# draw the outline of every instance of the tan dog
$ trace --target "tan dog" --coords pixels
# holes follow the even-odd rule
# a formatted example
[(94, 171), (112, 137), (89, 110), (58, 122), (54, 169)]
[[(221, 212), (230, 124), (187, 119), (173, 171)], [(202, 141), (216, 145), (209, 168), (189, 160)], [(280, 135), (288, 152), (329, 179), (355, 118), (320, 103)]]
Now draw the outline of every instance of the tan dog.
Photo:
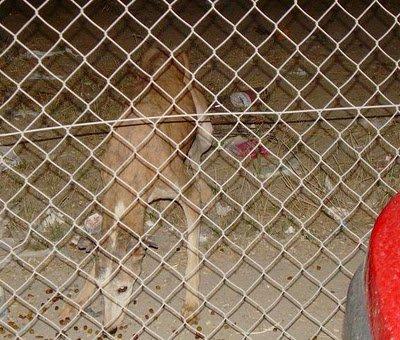
[[(107, 140), (107, 148), (102, 160), (109, 170), (102, 173), (102, 178), (107, 187), (101, 199), (103, 214), (101, 247), (98, 256), (97, 265), (92, 268), (91, 275), (105, 294), (103, 327), (108, 330), (112, 330), (122, 322), (123, 310), (129, 304), (135, 282), (141, 271), (142, 261), (145, 254), (144, 221), (146, 206), (152, 202), (163, 199), (171, 200), (176, 199), (182, 208), (186, 218), (188, 230), (188, 257), (185, 281), (187, 289), (182, 315), (189, 320), (199, 305), (198, 291), (199, 285), (199, 260), (198, 251), (200, 210), (202, 203), (210, 200), (211, 194), (210, 188), (201, 179), (191, 176), (185, 161), (188, 155), (193, 162), (188, 161), (194, 169), (200, 161), (200, 157), (211, 145), (212, 125), (204, 121), (204, 116), (185, 118), (185, 114), (202, 114), (207, 108), (207, 103), (201, 92), (191, 85), (188, 70), (188, 60), (185, 54), (178, 56), (177, 60), (165, 62), (168, 56), (156, 49), (151, 49), (142, 57), (141, 68), (149, 74), (153, 74), (153, 82), (134, 104), (134, 108), (122, 118), (144, 117), (135, 122), (141, 125), (129, 126), (123, 122), (115, 124), (113, 135)], [(76, 303), (82, 306), (91, 296), (97, 287), (91, 283), (86, 283), (77, 298)], [(180, 115), (178, 123), (176, 118), (164, 118), (157, 123), (154, 119), (150, 121), (145, 117), (163, 116)], [(67, 307), (61, 314), (62, 319), (69, 317), (72, 307)], [(159, 87), (168, 94), (161, 94)]]

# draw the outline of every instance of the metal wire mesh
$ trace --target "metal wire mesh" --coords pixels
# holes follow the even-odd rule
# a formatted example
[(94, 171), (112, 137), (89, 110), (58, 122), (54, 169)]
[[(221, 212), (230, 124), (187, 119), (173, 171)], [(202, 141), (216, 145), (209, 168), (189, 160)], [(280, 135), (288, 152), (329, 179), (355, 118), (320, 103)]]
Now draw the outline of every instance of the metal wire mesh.
[(130, 1), (16, 0), (0, 2), (0, 156), (0, 333), (3, 338), (38, 338), (211, 339), (340, 338), (347, 287), (352, 275), (362, 261), (374, 219), (387, 201), (400, 188), (399, 69), (399, 7), (397, 1), (233, 1), (144, 0)]

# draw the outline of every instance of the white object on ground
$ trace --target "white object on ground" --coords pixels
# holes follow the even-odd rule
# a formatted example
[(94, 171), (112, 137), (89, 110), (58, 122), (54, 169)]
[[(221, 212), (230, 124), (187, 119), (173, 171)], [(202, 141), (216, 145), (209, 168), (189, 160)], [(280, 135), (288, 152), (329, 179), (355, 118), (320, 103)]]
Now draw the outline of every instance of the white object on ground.
[(11, 147), (5, 146), (0, 146), (0, 172), (5, 170), (8, 169), (6, 165), (13, 167), (18, 165), (22, 162), (20, 158), (15, 152), (14, 150), (11, 150)]
[(333, 185), (328, 175), (327, 177), (326, 175), (325, 180), (325, 184), (324, 182), (325, 189), (329, 192), (331, 192), (333, 188)]
[(154, 222), (150, 220), (149, 220), (145, 222), (146, 227), (151, 228), (153, 225), (154, 227)]
[[(94, 213), (85, 219), (82, 229), (86, 231), (88, 234), (92, 235), (96, 235), (100, 233), (101, 231), (102, 220), (103, 220), (102, 216), (98, 213)], [(86, 239), (84, 238), (83, 238), (79, 235), (74, 235), (70, 241), (70, 244), (77, 247), (81, 240)]]
[(292, 74), (290, 75), (294, 75), (298, 76), (303, 77), (307, 75), (307, 72), (301, 68), (299, 67), (298, 67), (288, 73)]
[(60, 75), (53, 76), (49, 74), (50, 75), (46, 75), (39, 72), (34, 72), (27, 78), (30, 80), (60, 80), (64, 79), (64, 77)]
[(219, 202), (217, 202), (216, 205), (216, 209), (217, 215), (222, 217), (227, 215), (232, 209), (230, 206), (224, 206)]
[(32, 116), (36, 117), (37, 116), (42, 112), (38, 111), (31, 110), (25, 109), (21, 109), (23, 110), (12, 111), (11, 113), (14, 117), (18, 119), (22, 117), (23, 118), (25, 118), (27, 116)]
[(55, 225), (64, 223), (64, 215), (55, 209), (50, 208), (46, 210), (45, 214), (46, 216), (41, 224), (39, 229), (42, 231), (45, 231)]
[(295, 230), (293, 226), (289, 226), (287, 230), (286, 229), (285, 234), (287, 234), (287, 235), (295, 233)]
[(328, 207), (327, 212), (328, 210), (328, 215), (338, 222), (343, 223), (345, 224), (345, 220), (349, 214), (349, 212), (347, 209), (339, 207), (335, 207)]
[(72, 51), (73, 50), (68, 47), (62, 50), (48, 52), (44, 51), (36, 50), (30, 50), (30, 51), (23, 54), (21, 56), (27, 59), (40, 58), (38, 59), (45, 58), (68, 53), (76, 57), (80, 57), (78, 56), (80, 55)]
[(103, 219), (102, 217), (103, 216), (98, 213), (95, 213), (85, 219), (83, 229), (88, 233), (92, 235), (93, 235), (97, 234), (101, 232), (101, 227)]

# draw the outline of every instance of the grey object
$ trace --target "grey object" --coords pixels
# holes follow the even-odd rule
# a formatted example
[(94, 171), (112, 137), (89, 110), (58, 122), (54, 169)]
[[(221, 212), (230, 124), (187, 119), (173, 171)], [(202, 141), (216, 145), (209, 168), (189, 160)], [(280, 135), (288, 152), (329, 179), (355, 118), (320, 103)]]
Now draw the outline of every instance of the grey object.
[(21, 163), (21, 159), (20, 158), (11, 147), (5, 146), (0, 146), (0, 172), (8, 169), (6, 165), (6, 164), (11, 167), (17, 166)]
[(368, 317), (366, 301), (366, 296), (364, 280), (364, 265), (361, 265), (357, 270), (350, 283), (347, 295), (346, 311), (344, 320), (343, 331), (343, 340), (372, 340), (371, 330)]

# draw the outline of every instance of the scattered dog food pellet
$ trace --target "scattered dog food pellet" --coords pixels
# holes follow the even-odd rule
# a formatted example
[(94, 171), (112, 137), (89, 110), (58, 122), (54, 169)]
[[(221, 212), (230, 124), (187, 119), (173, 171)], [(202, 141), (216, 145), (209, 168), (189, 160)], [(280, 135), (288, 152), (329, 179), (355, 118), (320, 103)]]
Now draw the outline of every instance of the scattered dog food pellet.
[(33, 298), (35, 296), (32, 294), (28, 293), (27, 297), (29, 298)]
[(146, 313), (145, 318), (147, 321), (149, 318), (149, 317)]
[(13, 328), (15, 329), (19, 329), (19, 327), (16, 323), (12, 321), (8, 321), (8, 325)]
[(74, 330), (77, 331), (79, 329), (78, 326), (74, 326)]
[(136, 305), (137, 304), (137, 300), (133, 300), (133, 304)]
[(94, 331), (90, 328), (90, 330), (89, 328), (87, 332), (90, 334)]
[(34, 334), (34, 329), (30, 329), (29, 332), (30, 334)]
[(158, 290), (162, 289), (161, 288), (160, 285), (156, 285), (155, 289), (156, 288)]
[(317, 270), (321, 270), (321, 266), (317, 265), (316, 268)]
[(196, 330), (197, 328), (197, 331), (201, 332), (202, 331), (202, 327), (201, 326), (197, 326)]
[(84, 325), (83, 329), (86, 331), (88, 327), (87, 325)]
[(46, 294), (52, 294), (54, 292), (52, 288), (47, 288), (49, 289), (46, 289), (45, 293), (46, 291)]
[(75, 289), (74, 292), (77, 293), (79, 292), (79, 289)]
[(64, 298), (62, 296), (58, 295), (52, 298), (53, 303), (54, 302), (58, 302), (56, 301), (61, 300)]
[(210, 313), (211, 315), (215, 315), (215, 311), (213, 310), (211, 310)]
[(126, 291), (127, 290), (127, 286), (122, 287), (118, 288), (118, 293), (122, 293)]
[(287, 279), (288, 281), (289, 279), (289, 281), (293, 279), (293, 277), (292, 276), (288, 276)]
[(154, 311), (151, 307), (149, 310), (150, 315), (151, 314), (155, 313), (154, 312)]
[(55, 306), (55, 310), (58, 310), (60, 308), (57, 306)]

